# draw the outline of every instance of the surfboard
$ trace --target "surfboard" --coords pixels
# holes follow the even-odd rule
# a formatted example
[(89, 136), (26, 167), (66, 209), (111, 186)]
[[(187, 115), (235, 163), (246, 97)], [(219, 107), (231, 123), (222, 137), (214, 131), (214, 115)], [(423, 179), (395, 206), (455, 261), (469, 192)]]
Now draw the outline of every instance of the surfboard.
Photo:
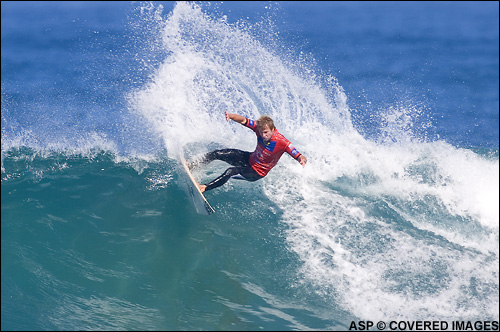
[(209, 215), (214, 213), (215, 211), (208, 202), (201, 191), (198, 189), (197, 182), (189, 169), (187, 162), (181, 154), (180, 159), (182, 164), (187, 175), (186, 182), (187, 188), (187, 192), (189, 196), (195, 207), (197, 213), (204, 215)]

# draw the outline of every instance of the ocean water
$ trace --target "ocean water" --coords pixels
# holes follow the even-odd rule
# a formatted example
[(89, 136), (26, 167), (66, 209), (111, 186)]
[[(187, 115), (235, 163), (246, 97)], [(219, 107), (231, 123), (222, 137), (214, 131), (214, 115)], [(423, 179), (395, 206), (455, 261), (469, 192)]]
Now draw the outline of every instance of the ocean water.
[[(153, 2), (1, 2), (1, 126), (1, 330), (349, 330), (352, 322), (376, 321), (499, 321), (499, 2), (225, 2), (221, 3)], [(269, 113), (282, 133), (309, 159), (305, 169), (286, 155), (264, 180), (253, 183), (233, 181), (205, 195), (217, 212), (211, 216), (197, 215), (182, 187), (179, 152), (192, 159), (212, 149), (224, 147), (254, 150), (255, 134), (238, 124), (225, 122), (224, 111), (255, 117)], [(215, 177), (227, 167), (220, 161), (194, 173), (201, 182)]]

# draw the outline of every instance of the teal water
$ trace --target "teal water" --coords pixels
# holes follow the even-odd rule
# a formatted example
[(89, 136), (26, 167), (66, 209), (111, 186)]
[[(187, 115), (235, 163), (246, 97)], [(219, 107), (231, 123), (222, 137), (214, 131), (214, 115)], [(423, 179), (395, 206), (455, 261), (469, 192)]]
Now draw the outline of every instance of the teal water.
[[(231, 3), (2, 2), (1, 306), (2, 330), (348, 330), (352, 321), (498, 321), (499, 299), (498, 3), (365, 3)], [(211, 216), (197, 215), (182, 186), (179, 153), (190, 159), (216, 148), (255, 149), (255, 135), (244, 127), (225, 121), (224, 110), (255, 118), (264, 113), (274, 117), (277, 128), (309, 159), (305, 169), (285, 155), (265, 179), (254, 183), (233, 181), (205, 195), (217, 212)], [(218, 176), (227, 165), (216, 161), (194, 173), (201, 182)]]
[[(177, 183), (180, 167), (175, 161), (129, 162), (116, 162), (113, 155), (99, 151), (91, 157), (56, 155), (44, 157), (31, 150), (15, 151), (4, 159), (4, 167), (15, 171), (2, 181), (2, 265), (2, 294), (4, 323), (12, 329), (57, 329), (156, 329), (163, 328), (187, 330), (200, 328), (229, 330), (240, 329), (300, 329), (307, 327), (325, 328), (336, 323), (321, 305), (316, 305), (315, 295), (300, 285), (295, 274), (298, 268), (295, 255), (287, 250), (276, 206), (262, 196), (262, 189), (247, 188), (236, 193), (227, 192), (212, 201), (217, 210), (217, 216), (207, 218), (196, 214), (187, 196)], [(26, 312), (32, 313), (33, 320), (25, 320)]]
[[(237, 180), (219, 192), (206, 194), (217, 213), (209, 217), (196, 214), (178, 179), (181, 168), (177, 161), (162, 157), (151, 161), (137, 160), (118, 161), (115, 154), (95, 150), (91, 155), (43, 154), (29, 149), (10, 151), (4, 158), (4, 167), (11, 171), (2, 173), (2, 324), (16, 330), (116, 329), (123, 330), (154, 329), (264, 330), (348, 329), (350, 321), (365, 317), (413, 317), (439, 319), (496, 319), (497, 233), (473, 213), (454, 214), (447, 205), (444, 184), (435, 184), (438, 175), (433, 164), (418, 161), (407, 167), (406, 177), (415, 177), (426, 189), (411, 188), (405, 194), (383, 188), (391, 185), (370, 174), (347, 175), (328, 182), (310, 174), (306, 183), (291, 176), (277, 188), (278, 175), (254, 186)], [(498, 156), (479, 156), (465, 150), (467, 156), (484, 167), (498, 163)], [(223, 165), (216, 165), (200, 177), (209, 176)]]

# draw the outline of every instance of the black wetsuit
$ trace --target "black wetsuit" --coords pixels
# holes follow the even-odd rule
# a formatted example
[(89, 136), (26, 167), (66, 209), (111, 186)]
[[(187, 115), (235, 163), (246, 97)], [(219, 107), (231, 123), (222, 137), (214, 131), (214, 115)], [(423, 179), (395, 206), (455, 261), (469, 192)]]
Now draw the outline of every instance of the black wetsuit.
[(207, 164), (215, 160), (221, 160), (233, 166), (227, 169), (223, 174), (206, 185), (206, 191), (216, 188), (223, 185), (231, 178), (240, 179), (250, 181), (254, 181), (264, 178), (260, 175), (250, 166), (249, 160), (252, 153), (235, 149), (223, 149), (213, 151), (205, 155), (201, 163)]

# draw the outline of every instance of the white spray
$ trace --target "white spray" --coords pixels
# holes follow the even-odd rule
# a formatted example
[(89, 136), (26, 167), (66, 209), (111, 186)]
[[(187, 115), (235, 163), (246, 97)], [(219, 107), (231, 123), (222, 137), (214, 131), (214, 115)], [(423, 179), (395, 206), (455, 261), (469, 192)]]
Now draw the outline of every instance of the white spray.
[(206, 14), (198, 5), (180, 2), (162, 23), (162, 42), (168, 54), (147, 85), (131, 97), (132, 105), (162, 137), (170, 157), (175, 158), (180, 150), (195, 144), (205, 150), (215, 145), (251, 150), (255, 146), (254, 137), (243, 128), (225, 123), (224, 110), (254, 118), (262, 114), (271, 114), (280, 130), (310, 160), (305, 170), (289, 158), (284, 158), (264, 181), (264, 193), (283, 210), (282, 222), (288, 226), (287, 241), (291, 250), (297, 253), (303, 263), (303, 281), (314, 286), (318, 293), (365, 319), (458, 319), (491, 318), (498, 314), (498, 276), (499, 166), (498, 159), (482, 157), (470, 151), (456, 148), (444, 142), (422, 142), (412, 137), (408, 123), (401, 125), (387, 117), (387, 129), (394, 139), (390, 142), (374, 142), (365, 139), (353, 128), (345, 95), (335, 79), (316, 75), (308, 63), (292, 60), (289, 55), (270, 50), (253, 35), (245, 24), (229, 24), (224, 16), (218, 19)]

